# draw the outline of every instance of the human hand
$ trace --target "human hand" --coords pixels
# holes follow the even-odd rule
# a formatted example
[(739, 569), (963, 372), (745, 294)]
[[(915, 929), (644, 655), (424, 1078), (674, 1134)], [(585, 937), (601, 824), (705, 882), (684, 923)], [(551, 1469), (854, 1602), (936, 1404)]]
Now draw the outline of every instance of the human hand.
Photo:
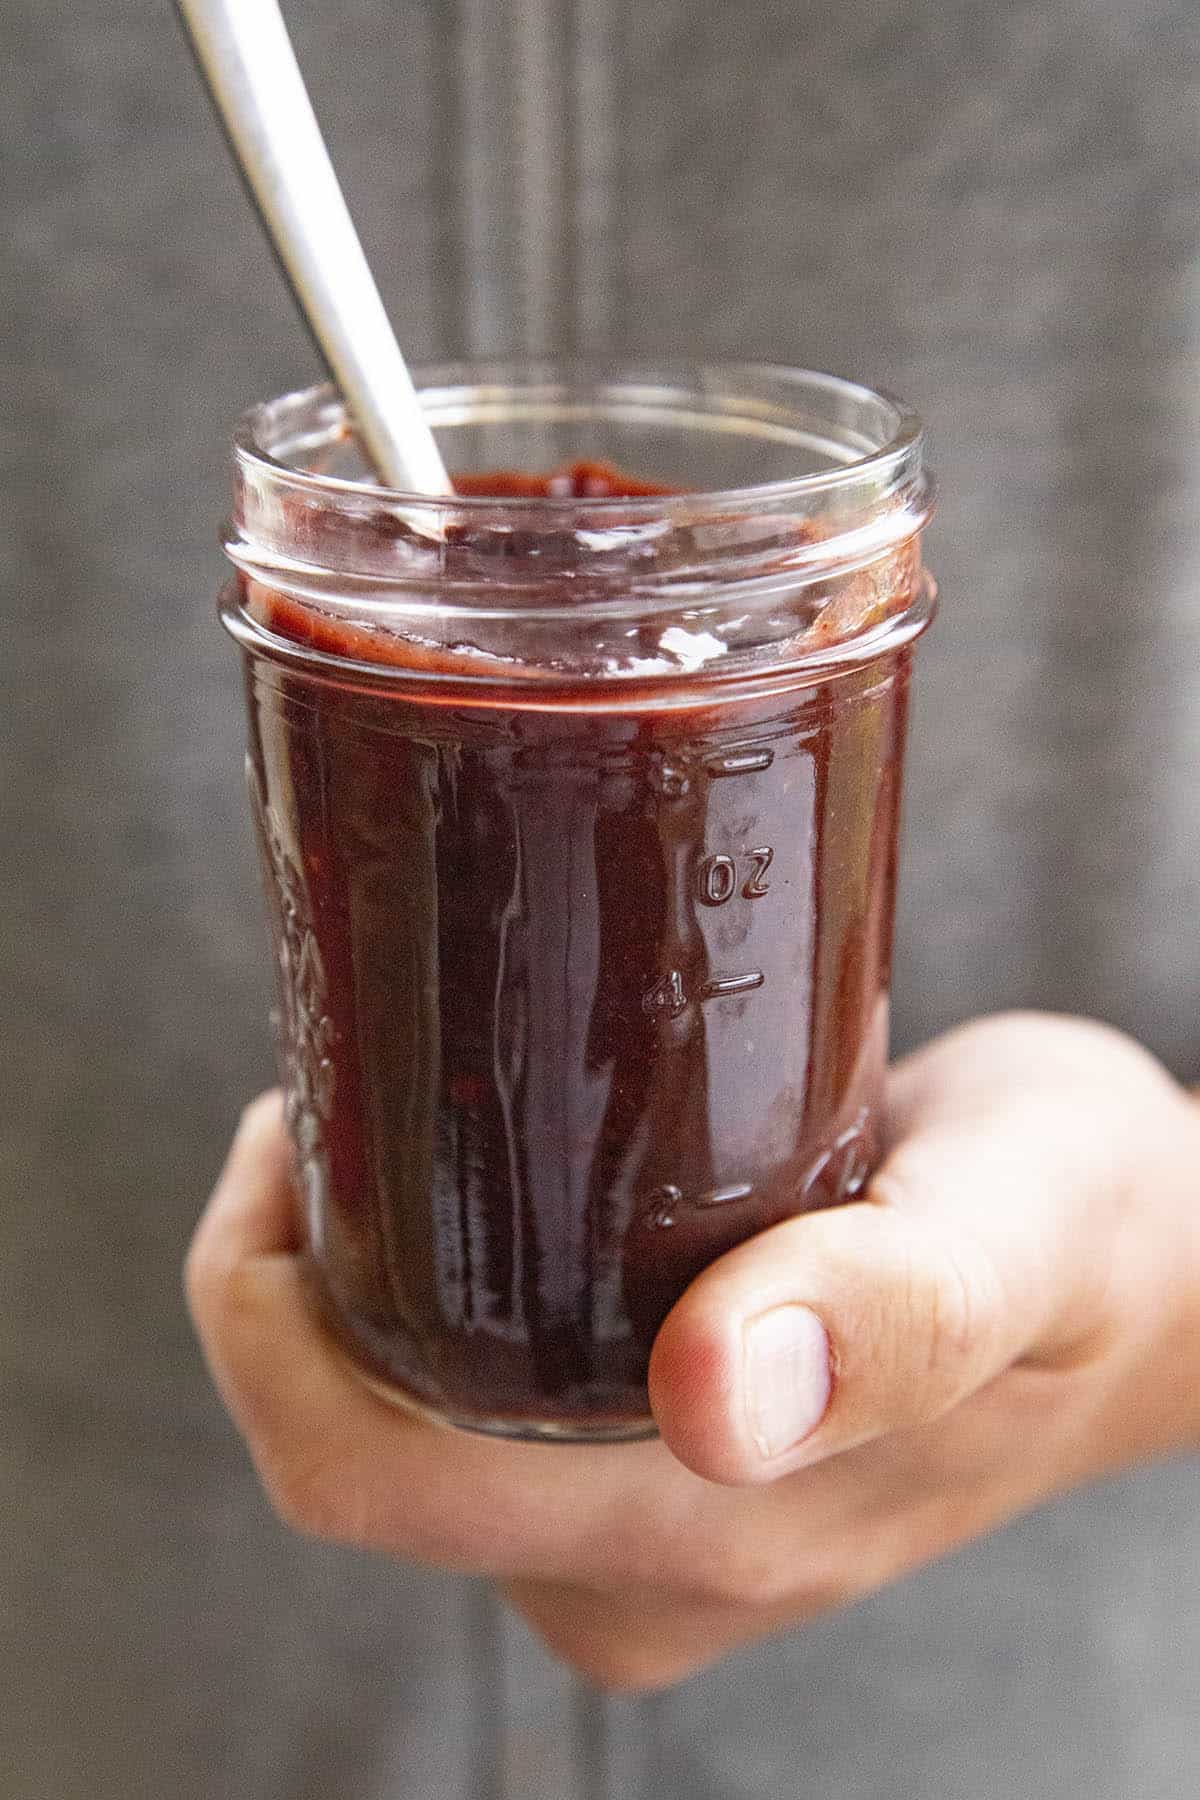
[(962, 1027), (897, 1066), (889, 1082), (889, 1150), (863, 1201), (784, 1222), (731, 1252), (697, 1278), (663, 1325), (652, 1355), (649, 1390), (662, 1441), (601, 1448), (509, 1443), (433, 1427), (375, 1398), (332, 1349), (310, 1309), (278, 1095), (249, 1108), (188, 1257), (188, 1297), (214, 1375), (280, 1515), (303, 1531), (497, 1579), (558, 1655), (604, 1686), (664, 1686), (741, 1644), (854, 1600), (1073, 1484), (1200, 1441), (1200, 1110), (1148, 1055), (1119, 1034), (1081, 1021), (1013, 1014)]

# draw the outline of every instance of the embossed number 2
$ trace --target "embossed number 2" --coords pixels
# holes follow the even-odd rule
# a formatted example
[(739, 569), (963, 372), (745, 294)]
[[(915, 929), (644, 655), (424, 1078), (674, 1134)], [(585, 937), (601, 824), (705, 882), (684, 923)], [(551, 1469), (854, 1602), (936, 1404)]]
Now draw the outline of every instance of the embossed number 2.
[(742, 891), (744, 898), (751, 899), (764, 896), (768, 891), (767, 873), (773, 861), (774, 852), (772, 847), (763, 847), (751, 850), (747, 853), (753, 864), (753, 871), (743, 884)]
[[(698, 893), (702, 902), (711, 906), (720, 906), (732, 899), (738, 888), (737, 866), (733, 858), (725, 854), (716, 854), (708, 857), (700, 864), (698, 872)], [(745, 899), (753, 899), (765, 896), (770, 889), (766, 877), (775, 853), (771, 847), (760, 847), (744, 852), (752, 867), (751, 871), (742, 882), (740, 892)]]

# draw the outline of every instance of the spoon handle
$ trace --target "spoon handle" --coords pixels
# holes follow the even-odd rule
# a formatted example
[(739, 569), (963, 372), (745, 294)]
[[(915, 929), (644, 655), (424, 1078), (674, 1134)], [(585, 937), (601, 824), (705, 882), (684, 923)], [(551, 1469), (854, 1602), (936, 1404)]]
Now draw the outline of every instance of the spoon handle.
[(265, 228), (276, 249), (301, 310), (346, 401), (360, 437), (385, 483), (410, 492), (449, 495), (453, 490), (347, 208), (276, 0), (176, 0), (177, 7)]

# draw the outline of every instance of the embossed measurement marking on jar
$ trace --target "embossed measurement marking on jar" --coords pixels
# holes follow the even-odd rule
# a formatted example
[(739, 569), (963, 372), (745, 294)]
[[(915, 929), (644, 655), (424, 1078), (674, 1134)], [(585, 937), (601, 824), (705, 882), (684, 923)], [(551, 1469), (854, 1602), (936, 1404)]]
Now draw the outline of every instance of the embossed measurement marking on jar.
[(757, 749), (747, 748), (709, 756), (705, 762), (706, 772), (712, 777), (732, 776), (764, 770), (770, 766), (774, 758), (774, 749), (767, 747)]
[(664, 1184), (649, 1194), (643, 1218), (645, 1226), (652, 1230), (666, 1230), (674, 1226), (681, 1212), (706, 1211), (748, 1200), (754, 1195), (751, 1183), (730, 1183), (692, 1195), (687, 1195), (675, 1184)]
[[(643, 1010), (650, 1016), (680, 1017), (691, 1001), (682, 974), (679, 970), (672, 970), (645, 993), (642, 1000)], [(700, 1001), (740, 995), (753, 991), (763, 986), (765, 978), (762, 970), (751, 970), (746, 972), (712, 978), (696, 990), (695, 997)]]
[(752, 1184), (743, 1182), (727, 1184), (697, 1195), (692, 1204), (701, 1209), (708, 1209), (738, 1202), (750, 1198), (753, 1192)]
[(774, 858), (774, 849), (769, 846), (761, 846), (740, 853), (742, 868), (739, 872), (739, 860), (726, 853), (716, 853), (705, 858), (698, 867), (697, 876), (698, 899), (706, 905), (715, 907), (727, 904), (739, 889), (739, 873), (743, 874), (740, 885), (741, 897), (752, 899), (765, 897), (769, 891), (767, 875)]
[(687, 770), (682, 764), (676, 764), (665, 758), (659, 758), (653, 764), (651, 770), (651, 780), (665, 799), (681, 799), (688, 795), (690, 788), (690, 782)]
[(764, 984), (764, 976), (762, 971), (755, 970), (741, 974), (718, 977), (711, 980), (700, 989), (701, 1000), (741, 994), (755, 990)]

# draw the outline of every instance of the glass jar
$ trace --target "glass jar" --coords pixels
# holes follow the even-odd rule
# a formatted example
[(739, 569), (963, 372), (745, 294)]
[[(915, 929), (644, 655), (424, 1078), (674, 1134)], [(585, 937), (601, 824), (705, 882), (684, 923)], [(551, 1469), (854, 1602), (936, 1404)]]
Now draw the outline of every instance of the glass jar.
[(901, 405), (847, 380), (760, 365), (613, 368), (576, 364), (430, 370), (418, 382), (450, 470), (548, 469), (569, 456), (602, 456), (672, 492), (433, 499), (397, 494), (367, 481), (339, 400), (326, 388), (290, 396), (249, 413), (236, 438), (236, 505), (226, 547), (237, 569), (221, 611), (244, 656), (250, 739), (248, 768), (277, 958), (280, 1052), (317, 1297), (330, 1327), (374, 1386), (446, 1422), (515, 1436), (607, 1440), (649, 1433), (646, 1364), (655, 1329), (694, 1275), (731, 1246), (790, 1215), (860, 1194), (879, 1152), (899, 800), (911, 653), (933, 605), (918, 546), (931, 504), (918, 423)]

